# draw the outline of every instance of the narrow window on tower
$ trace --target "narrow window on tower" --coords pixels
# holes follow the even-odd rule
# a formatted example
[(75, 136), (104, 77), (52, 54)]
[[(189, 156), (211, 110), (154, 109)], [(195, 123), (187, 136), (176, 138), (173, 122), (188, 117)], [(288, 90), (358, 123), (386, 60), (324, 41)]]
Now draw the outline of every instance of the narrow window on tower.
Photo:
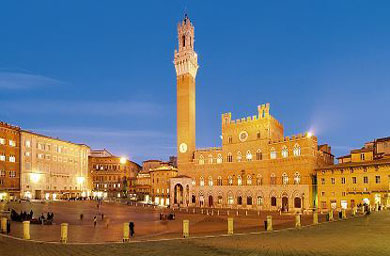
[(182, 36), (183, 47), (185, 47), (185, 35)]

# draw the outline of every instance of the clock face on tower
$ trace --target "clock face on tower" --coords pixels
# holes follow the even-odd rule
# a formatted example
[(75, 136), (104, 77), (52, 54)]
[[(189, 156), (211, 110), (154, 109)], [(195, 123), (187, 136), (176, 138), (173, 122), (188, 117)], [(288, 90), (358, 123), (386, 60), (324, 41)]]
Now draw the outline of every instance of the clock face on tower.
[(185, 143), (181, 143), (179, 147), (179, 151), (182, 153), (185, 153), (187, 150), (187, 144)]

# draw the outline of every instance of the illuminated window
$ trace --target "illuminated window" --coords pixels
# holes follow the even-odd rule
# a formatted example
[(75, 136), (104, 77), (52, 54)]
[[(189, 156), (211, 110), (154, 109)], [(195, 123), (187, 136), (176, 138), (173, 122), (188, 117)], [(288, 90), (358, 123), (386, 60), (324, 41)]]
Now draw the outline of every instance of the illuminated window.
[(285, 145), (282, 149), (282, 153), (281, 151), (282, 155), (282, 157), (285, 158), (289, 157), (288, 156), (288, 150), (286, 146)]
[(210, 155), (208, 157), (209, 160), (209, 164), (212, 164), (213, 162), (213, 157), (214, 156)]
[(202, 177), (200, 177), (200, 186), (204, 186), (204, 178)]
[(237, 162), (241, 162), (242, 158), (241, 152), (239, 150), (237, 153)]
[(9, 146), (15, 147), (16, 146), (16, 142), (13, 140), (9, 140)]
[(252, 177), (253, 176), (249, 175), (247, 177), (247, 185), (252, 185)]
[(10, 157), (9, 155), (9, 161), (11, 162), (15, 162), (16, 160), (15, 156), (11, 155)]
[(242, 179), (240, 175), (237, 177), (237, 185), (240, 186), (242, 185)]
[(199, 160), (199, 164), (202, 165), (204, 164), (204, 159), (203, 155), (200, 155)]
[(252, 155), (250, 151), (248, 150), (246, 154), (246, 157), (247, 161), (251, 161), (252, 159)]
[(209, 187), (213, 186), (213, 180), (211, 176), (209, 176), (208, 179), (208, 186), (211, 186)]
[(263, 197), (262, 196), (258, 196), (257, 199), (257, 204), (258, 206), (262, 206), (263, 204)]
[(283, 185), (287, 185), (288, 183), (288, 175), (285, 173), (283, 173), (282, 176), (282, 181)]
[(6, 140), (4, 138), (0, 138), (0, 144), (5, 145)]
[(277, 153), (275, 149), (273, 148), (272, 147), (270, 154), (270, 158), (272, 159), (276, 159), (277, 155)]
[(233, 180), (231, 176), (229, 176), (228, 179), (228, 183), (230, 186), (233, 185)]
[(195, 186), (196, 184), (196, 180), (194, 178), (192, 181), (192, 185)]
[(220, 154), (218, 154), (217, 159), (217, 164), (221, 164), (222, 162), (222, 155)]
[(293, 152), (294, 156), (300, 156), (301, 154), (301, 147), (297, 144), (296, 144), (293, 149)]
[(294, 183), (295, 185), (299, 185), (301, 181), (301, 177), (299, 173), (300, 172), (296, 172), (294, 175)]
[(234, 203), (234, 198), (232, 194), (228, 194), (228, 205), (233, 205)]

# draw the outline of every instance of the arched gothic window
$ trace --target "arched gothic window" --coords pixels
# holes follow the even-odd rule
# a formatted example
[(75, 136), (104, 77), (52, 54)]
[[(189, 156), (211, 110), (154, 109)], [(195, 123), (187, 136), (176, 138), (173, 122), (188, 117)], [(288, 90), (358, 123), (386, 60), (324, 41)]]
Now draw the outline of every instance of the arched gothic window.
[(211, 186), (209, 187), (213, 186), (213, 180), (211, 176), (209, 176), (208, 179), (208, 186)]
[(239, 150), (237, 153), (237, 162), (241, 162), (242, 158), (241, 152)]
[(208, 160), (209, 164), (211, 164), (213, 163), (213, 156), (211, 154), (208, 156), (209, 162)]
[(228, 179), (228, 183), (230, 186), (233, 185), (233, 181), (232, 176), (229, 176)]
[(202, 165), (204, 164), (204, 159), (203, 155), (200, 155), (199, 160), (199, 164)]
[(301, 177), (299, 172), (296, 172), (294, 175), (294, 183), (295, 185), (299, 185), (301, 181)]
[(288, 183), (288, 175), (285, 173), (283, 173), (282, 176), (282, 183), (283, 185), (287, 185)]
[(222, 186), (222, 177), (220, 176), (218, 176), (217, 180), (217, 184), (218, 186)]
[(232, 155), (233, 154), (229, 152), (227, 156), (227, 162), (232, 162), (233, 158)]
[(288, 150), (286, 146), (283, 146), (282, 150), (281, 154), (282, 152), (282, 156), (283, 158), (287, 158), (288, 156)]
[(259, 148), (256, 152), (256, 160), (262, 160), (262, 152)]
[(247, 184), (248, 185), (252, 185), (252, 176), (250, 175), (247, 176), (247, 182), (246, 180)]
[(300, 156), (301, 154), (301, 147), (297, 144), (296, 144), (293, 149), (293, 152), (294, 156)]
[(221, 164), (222, 162), (222, 156), (223, 155), (219, 154), (217, 156), (217, 164)]
[(242, 185), (242, 178), (239, 174), (239, 176), (237, 176), (237, 185), (240, 186)]
[(272, 173), (270, 179), (270, 184), (272, 185), (276, 185), (276, 177), (274, 173)]
[(272, 159), (276, 159), (277, 155), (277, 153), (275, 149), (273, 148), (271, 148), (270, 157)]
[(204, 186), (204, 179), (201, 175), (200, 180), (200, 186)]
[(247, 161), (251, 161), (252, 159), (252, 155), (250, 151), (248, 150), (246, 154), (246, 157)]

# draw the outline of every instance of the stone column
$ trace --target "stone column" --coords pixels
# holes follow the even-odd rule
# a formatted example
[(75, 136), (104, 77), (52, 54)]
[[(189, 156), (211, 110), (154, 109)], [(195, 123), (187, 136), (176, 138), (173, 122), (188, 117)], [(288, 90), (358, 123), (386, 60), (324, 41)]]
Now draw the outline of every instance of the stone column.
[(301, 218), (300, 214), (296, 214), (295, 219), (295, 227), (297, 228), (301, 228)]
[(123, 242), (125, 242), (129, 241), (129, 224), (130, 223), (126, 222), (124, 223), (123, 224)]
[(234, 227), (232, 226), (234, 225), (233, 222), (233, 218), (228, 218), (228, 234), (232, 235), (234, 231), (233, 230)]
[(357, 207), (355, 207), (357, 206), (353, 207), (352, 212), (352, 216), (356, 216), (357, 212)]
[(272, 223), (272, 216), (267, 216), (267, 231), (272, 231), (273, 230)]
[(6, 217), (2, 217), (1, 220), (1, 232), (3, 233), (7, 233), (7, 219)]
[(23, 221), (23, 238), (27, 240), (31, 239), (30, 238), (30, 221)]
[(67, 242), (68, 234), (68, 223), (62, 223), (61, 226), (61, 237), (60, 241), (61, 243), (65, 243)]
[(185, 238), (189, 237), (189, 220), (183, 220), (183, 237)]
[(329, 213), (329, 221), (333, 221), (334, 220), (334, 216), (333, 209), (331, 209)]
[(318, 212), (317, 211), (313, 211), (313, 223), (314, 225), (318, 224)]
[(344, 209), (342, 209), (342, 219), (347, 219), (346, 212), (346, 210)]

